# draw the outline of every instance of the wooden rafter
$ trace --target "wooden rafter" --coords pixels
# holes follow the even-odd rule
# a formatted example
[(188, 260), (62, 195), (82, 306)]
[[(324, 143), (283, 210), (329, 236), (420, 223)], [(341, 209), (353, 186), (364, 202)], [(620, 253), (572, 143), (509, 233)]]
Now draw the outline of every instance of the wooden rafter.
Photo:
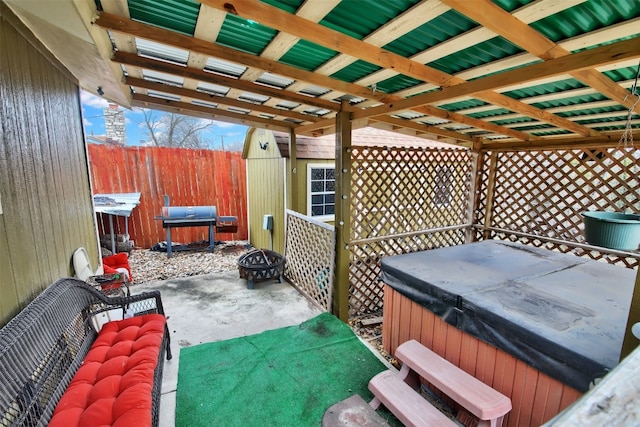
[(335, 111), (339, 108), (339, 104), (321, 99), (313, 98), (293, 92), (278, 89), (241, 80), (231, 77), (224, 76), (197, 69), (193, 69), (162, 61), (122, 52), (115, 52), (113, 56), (113, 61), (127, 65), (133, 65), (165, 73), (199, 80), (200, 81), (233, 88), (261, 95), (275, 97), (292, 102), (308, 105), (330, 110)]
[(417, 123), (389, 116), (380, 116), (375, 118), (375, 120), (381, 122), (389, 124), (397, 128), (404, 128), (411, 129), (419, 133), (433, 135), (431, 138), (437, 140), (443, 137), (459, 141), (467, 142), (467, 144), (463, 144), (469, 146), (478, 139), (463, 134), (462, 138), (460, 133), (437, 128), (433, 126), (427, 126)]
[(359, 97), (376, 99), (381, 102), (386, 102), (387, 95), (382, 93), (373, 94), (369, 88), (364, 87), (329, 77), (320, 75), (281, 63), (226, 47), (218, 44), (178, 34), (173, 32), (109, 14), (103, 12), (94, 23), (106, 29), (131, 35), (186, 50), (201, 53), (213, 57), (222, 58), (229, 61), (253, 67), (292, 78), (296, 80), (302, 80), (315, 85), (335, 88), (342, 91)]
[[(423, 64), (432, 62), (451, 54), (451, 53), (465, 49), (487, 40), (495, 36), (494, 33), (482, 27), (476, 27), (460, 35), (429, 48), (424, 51), (411, 56), (412, 60)], [(528, 23), (542, 18), (550, 14), (556, 13), (573, 6), (585, 0), (540, 0), (519, 9), (513, 14), (523, 21)], [(367, 85), (387, 79), (397, 74), (396, 70), (390, 69), (384, 69), (375, 72), (356, 82), (357, 84)], [(461, 78), (466, 79), (480, 77), (477, 75), (469, 76), (463, 71), (457, 76)], [(404, 97), (412, 95), (418, 92), (408, 93), (401, 91), (396, 94)], [(523, 63), (509, 65), (508, 67), (523, 65)], [(421, 88), (420, 93), (430, 89), (428, 88)], [(513, 60), (513, 56), (504, 60)], [(412, 92), (413, 87), (406, 90)], [(482, 67), (487, 69), (487, 64)]]
[[(573, 55), (561, 57), (532, 65), (478, 79), (462, 84), (446, 87), (439, 91), (435, 91), (394, 102), (394, 103), (371, 108), (353, 113), (356, 118), (370, 117), (380, 114), (387, 114), (398, 109), (408, 109), (425, 104), (430, 104), (440, 101), (479, 93), (518, 83), (536, 81), (546, 77), (559, 75), (571, 72), (575, 72), (618, 61), (624, 59), (640, 57), (640, 37), (580, 52)], [(619, 86), (622, 91), (629, 92)]]
[[(318, 122), (320, 118), (297, 112), (262, 105), (223, 96), (219, 96), (195, 90), (183, 88), (166, 84), (154, 82), (142, 79), (127, 77), (124, 82), (136, 88), (141, 88), (148, 89), (188, 98), (202, 100), (208, 102), (226, 106), (250, 110), (259, 113), (263, 113), (275, 116), (282, 116), (307, 122)], [(224, 110), (212, 107), (212, 113), (216, 114)]]
[[(410, 57), (413, 61), (425, 64), (438, 60), (454, 52), (470, 47), (494, 37), (494, 33), (482, 27), (476, 27), (464, 33), (429, 48)], [(529, 23), (574, 6), (586, 0), (538, 0), (513, 12), (513, 14), (524, 22)], [(535, 56), (526, 53), (512, 56), (467, 70), (462, 71), (455, 76), (467, 80), (507, 69), (521, 66), (535, 61)], [(354, 83), (366, 86), (385, 80), (398, 74), (394, 69), (381, 69), (362, 78)], [(426, 92), (439, 87), (430, 83), (425, 83), (406, 88), (393, 94), (403, 98)], [(437, 0), (438, 11), (451, 9)], [(367, 108), (375, 104), (365, 102), (360, 105)], [(427, 14), (425, 21), (429, 18)]]
[[(570, 56), (570, 52), (542, 35), (531, 27), (495, 4), (487, 0), (478, 0), (471, 2), (464, 0), (441, 0), (446, 4), (487, 28), (504, 37), (511, 42), (544, 60), (548, 60)], [(606, 96), (629, 108), (633, 107), (634, 101), (627, 91), (593, 68), (577, 68), (569, 73), (575, 78), (599, 91)], [(640, 38), (636, 37), (630, 44), (637, 56), (640, 56)], [(640, 112), (640, 105), (636, 105), (636, 112)], [(585, 52), (592, 52), (593, 49)]]
[[(320, 75), (263, 58), (244, 53), (209, 42), (195, 39), (110, 14), (103, 13), (94, 23), (106, 29), (147, 39), (170, 46), (221, 58), (277, 73), (289, 77), (305, 81), (362, 97), (367, 97), (382, 102), (395, 100), (399, 98), (380, 92), (373, 93), (371, 89), (329, 77)], [(113, 60), (126, 65), (150, 69), (166, 73), (249, 91), (255, 93), (336, 111), (337, 103), (318, 98), (313, 98), (287, 90), (270, 89), (263, 85), (254, 84), (247, 81), (217, 75), (198, 69), (194, 69), (119, 51), (114, 53)], [(449, 120), (459, 121), (494, 132), (526, 140), (530, 139), (529, 135), (469, 117), (447, 111), (436, 107), (424, 106), (416, 110), (420, 112)]]
[[(260, 54), (261, 57), (275, 61), (279, 60), (292, 47), (299, 41), (299, 38), (293, 35), (282, 32), (280, 32), (274, 38)], [(325, 0), (321, 2), (313, 2), (307, 1), (296, 11), (296, 15), (313, 22), (318, 22), (336, 6), (340, 0)], [(262, 70), (255, 68), (247, 70), (241, 78), (254, 81), (262, 74)], [(292, 91), (298, 91), (304, 88), (308, 84), (303, 81), (294, 81), (288, 89)], [(332, 98), (322, 98), (332, 100), (340, 96), (336, 96)], [(275, 100), (270, 102), (276, 102)]]
[[(465, 82), (461, 79), (380, 48), (348, 36), (323, 26), (289, 14), (275, 7), (253, 0), (230, 2), (223, 0), (201, 0), (202, 3), (248, 19), (254, 20), (272, 28), (292, 34), (326, 47), (354, 56), (363, 60), (386, 68), (390, 68), (403, 74), (444, 87)], [(487, 101), (531, 116), (584, 135), (594, 135), (595, 131), (560, 117), (555, 116), (500, 94), (491, 92), (482, 92), (478, 97)]]
[[(413, 30), (424, 23), (432, 19), (449, 10), (449, 7), (444, 5), (438, 0), (423, 0), (402, 14), (378, 29), (363, 39), (363, 41), (374, 46), (381, 47), (407, 33)], [(330, 75), (334, 73), (356, 61), (358, 57), (342, 54), (333, 58), (315, 70), (315, 72), (326, 75)]]
[(273, 120), (220, 110), (214, 110), (210, 108), (167, 99), (140, 94), (134, 94), (132, 105), (143, 108), (151, 108), (159, 110), (181, 114), (187, 114), (214, 120), (222, 120), (233, 123), (264, 128), (286, 132), (295, 127), (293, 123), (283, 122), (274, 122)]

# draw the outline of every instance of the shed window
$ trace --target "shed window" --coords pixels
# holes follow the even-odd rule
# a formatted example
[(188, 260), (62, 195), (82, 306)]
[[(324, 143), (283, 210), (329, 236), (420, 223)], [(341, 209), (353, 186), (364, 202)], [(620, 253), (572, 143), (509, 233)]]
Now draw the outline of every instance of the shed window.
[(434, 190), (434, 202), (436, 206), (446, 206), (450, 204), (452, 198), (453, 172), (454, 172), (452, 167), (439, 167), (436, 171)]
[(335, 207), (335, 168), (333, 165), (315, 164), (309, 164), (307, 170), (307, 209), (308, 215), (320, 220), (327, 221), (331, 221), (334, 219)]

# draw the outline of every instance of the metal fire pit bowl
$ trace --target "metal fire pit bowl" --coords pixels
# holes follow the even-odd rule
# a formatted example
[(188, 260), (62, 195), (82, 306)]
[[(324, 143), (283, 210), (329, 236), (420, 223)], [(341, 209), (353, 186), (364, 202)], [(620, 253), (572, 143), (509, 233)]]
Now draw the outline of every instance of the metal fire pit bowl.
[(240, 277), (247, 280), (247, 289), (254, 289), (254, 282), (264, 281), (277, 278), (278, 282), (282, 283), (282, 276), (284, 265), (284, 257), (276, 252), (264, 249), (257, 249), (246, 254), (240, 257), (238, 261), (238, 265)]

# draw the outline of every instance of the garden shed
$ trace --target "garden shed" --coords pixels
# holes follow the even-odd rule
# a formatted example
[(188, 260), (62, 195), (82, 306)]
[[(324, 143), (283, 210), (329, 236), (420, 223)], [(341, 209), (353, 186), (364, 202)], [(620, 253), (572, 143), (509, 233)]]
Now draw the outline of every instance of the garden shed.
[[(151, 107), (288, 133), (290, 147), (296, 147), (296, 137), (335, 136), (335, 229), (327, 239), (308, 238), (306, 254), (330, 253), (335, 260), (319, 266), (335, 269), (334, 289), (330, 308), (342, 319), (386, 306), (401, 314), (397, 322), (385, 323), (386, 332), (395, 337), (385, 345), (393, 352), (396, 343), (416, 336), (412, 325), (420, 325), (423, 343), (437, 336), (461, 337), (456, 325), (431, 323), (408, 309), (418, 303), (388, 295), (379, 281), (386, 258), (470, 247), (476, 243), (520, 244), (530, 252), (594, 261), (632, 274), (622, 281), (629, 290), (624, 307), (626, 322), (617, 326), (616, 358), (622, 358), (638, 346), (630, 327), (640, 320), (640, 282), (637, 247), (611, 248), (586, 241), (582, 211), (601, 211), (637, 214), (640, 209), (640, 97), (638, 86), (640, 51), (640, 4), (635, 0), (391, 0), (286, 0), (159, 0), (153, 3), (141, 0), (31, 2), (2, 0), (3, 46), (18, 46), (9, 39), (29, 43), (30, 49), (2, 49), (3, 133), (5, 179), (0, 180), (2, 203), (0, 231), (2, 257), (11, 277), (1, 314), (8, 319), (48, 281), (70, 269), (55, 252), (25, 247), (42, 236), (48, 249), (62, 241), (65, 251), (80, 243), (93, 248), (86, 166), (79, 134), (81, 116), (74, 91), (77, 85), (126, 107)], [(518, 402), (506, 421), (509, 426), (542, 424), (586, 391), (552, 386), (558, 378), (540, 375), (522, 361), (492, 356), (494, 349), (485, 342), (466, 349), (475, 357), (456, 361)], [(447, 143), (448, 149), (399, 149), (355, 146), (351, 130), (370, 126)], [(601, 384), (614, 390), (605, 394), (608, 420), (592, 425), (609, 425), (616, 415), (640, 414), (637, 405), (611, 400), (610, 396), (626, 396), (637, 402), (640, 376), (637, 369)], [(445, 206), (431, 184), (445, 165), (453, 166), (447, 174), (454, 185)], [(526, 365), (524, 374), (502, 381), (507, 363)], [(437, 351), (454, 362), (462, 352), (445, 345)], [(465, 310), (465, 297), (458, 295), (449, 311)], [(310, 258), (291, 259), (290, 266), (307, 269)], [(608, 290), (621, 283), (607, 283), (598, 288), (604, 304)], [(580, 405), (589, 418), (602, 402)], [(60, 219), (67, 213), (81, 227), (71, 227)], [(572, 413), (574, 424), (586, 425), (580, 414)], [(56, 202), (59, 215), (48, 215), (50, 204)], [(639, 350), (626, 368), (638, 366)], [(24, 259), (39, 260), (37, 272)], [(58, 77), (69, 77), (73, 84), (57, 83)], [(578, 297), (557, 307), (568, 308)], [(63, 110), (64, 118), (48, 113)], [(536, 392), (523, 387), (535, 383)], [(69, 196), (67, 182), (76, 190)], [(591, 313), (581, 307), (575, 313)]]
[[(288, 133), (252, 128), (247, 132), (243, 149), (243, 156), (247, 161), (247, 181), (250, 233), (250, 242), (254, 247), (271, 248), (271, 233), (263, 228), (265, 215), (273, 216), (273, 249), (277, 252), (283, 253), (285, 236), (285, 209), (289, 209), (330, 224), (334, 224), (335, 204), (335, 136), (329, 135), (316, 137), (296, 136), (293, 160), (290, 154), (290, 139)], [(433, 148), (445, 149), (451, 146), (444, 143), (376, 128), (368, 127), (353, 130), (353, 145), (361, 147), (414, 148), (420, 149)], [(448, 179), (446, 172), (441, 172), (442, 181)], [(449, 191), (448, 180), (444, 185), (444, 191)]]

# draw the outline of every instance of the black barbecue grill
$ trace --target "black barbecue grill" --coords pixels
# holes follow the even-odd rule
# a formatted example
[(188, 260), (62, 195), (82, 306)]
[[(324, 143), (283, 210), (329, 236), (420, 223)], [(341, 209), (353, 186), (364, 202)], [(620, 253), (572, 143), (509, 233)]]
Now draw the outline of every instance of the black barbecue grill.
[(171, 233), (171, 229), (177, 227), (184, 227), (209, 226), (209, 250), (213, 250), (215, 245), (214, 234), (214, 227), (216, 232), (222, 232), (233, 233), (237, 232), (237, 217), (233, 216), (217, 216), (217, 211), (216, 206), (191, 206), (187, 207), (175, 206), (168, 206), (168, 198), (165, 196), (165, 205), (162, 209), (162, 215), (155, 218), (162, 221), (162, 225), (166, 230), (167, 256), (170, 257), (172, 253)]

